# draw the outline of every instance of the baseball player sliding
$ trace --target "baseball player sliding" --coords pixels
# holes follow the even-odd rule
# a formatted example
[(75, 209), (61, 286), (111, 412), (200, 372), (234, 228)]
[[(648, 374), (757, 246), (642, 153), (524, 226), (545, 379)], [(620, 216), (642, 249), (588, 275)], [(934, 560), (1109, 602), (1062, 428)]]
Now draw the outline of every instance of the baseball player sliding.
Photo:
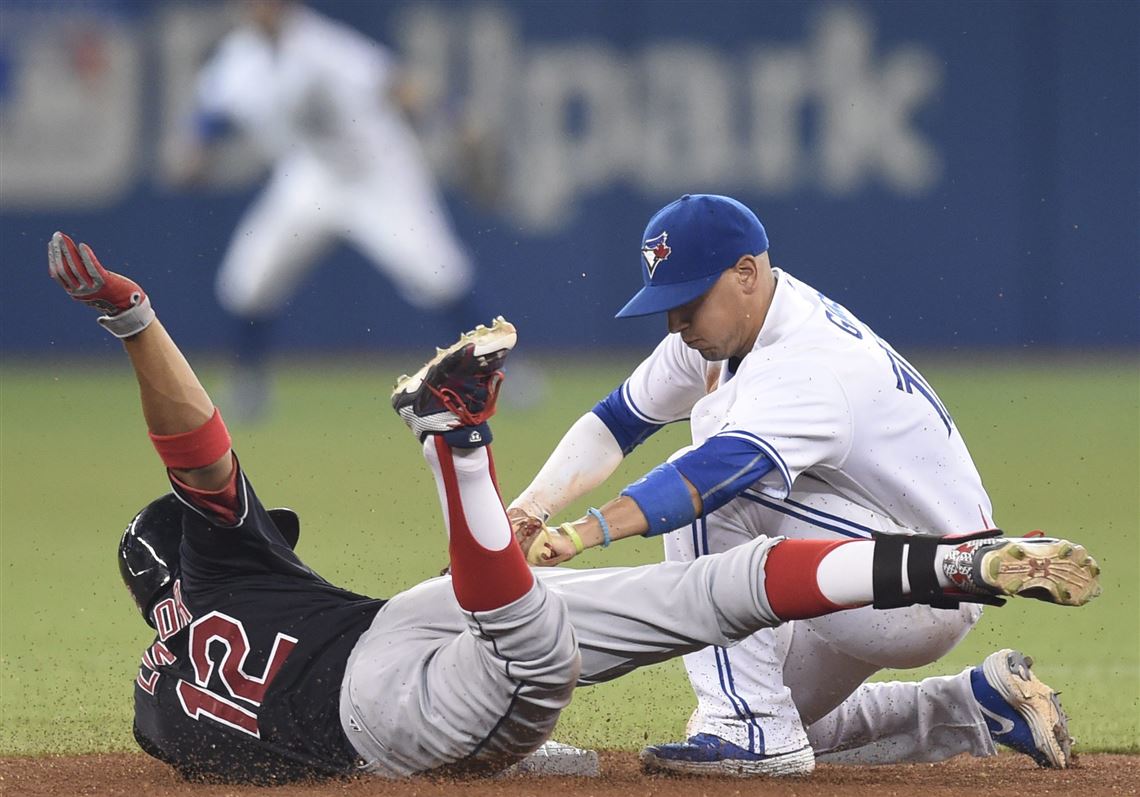
[[(663, 535), (668, 562), (694, 562), (769, 535), (836, 545), (885, 533), (901, 544), (913, 530), (940, 536), (993, 526), (991, 503), (953, 418), (926, 379), (890, 345), (851, 312), (786, 271), (770, 266), (767, 233), (753, 212), (728, 196), (686, 195), (657, 212), (646, 227), (639, 254), (644, 286), (618, 313), (618, 317), (664, 314), (669, 333), (628, 379), (570, 428), (530, 486), (511, 505), (510, 513), (536, 563), (559, 564), (586, 547), (603, 546), (629, 535)], [(763, 630), (730, 649), (714, 645), (686, 655), (685, 663), (697, 700), (686, 741), (647, 747), (641, 757), (649, 770), (791, 775), (811, 772), (816, 759), (864, 762), (940, 760), (962, 752), (989, 756), (998, 742), (1030, 755), (1043, 766), (1067, 767), (1072, 743), (1056, 694), (1033, 675), (1028, 657), (1006, 649), (954, 677), (913, 683), (863, 684), (879, 668), (914, 668), (937, 660), (957, 644), (980, 617), (977, 604), (954, 608), (921, 606), (856, 610)], [(688, 419), (693, 444), (625, 489), (620, 496), (555, 533), (541, 524), (608, 478), (629, 451), (665, 424)], [(1036, 593), (1051, 555), (1060, 555), (1064, 544), (1053, 542), (1049, 555), (1008, 563), (1008, 584), (1014, 592)]]
[(466, 329), (479, 318), (471, 297), (474, 270), (454, 231), (419, 144), (404, 116), (417, 103), (413, 85), (400, 75), (390, 51), (352, 29), (289, 0), (253, 0), (245, 5), (247, 20), (224, 39), (199, 76), (194, 122), (179, 179), (189, 183), (205, 173), (216, 144), (231, 132), (246, 136), (274, 166), (267, 185), (238, 224), (217, 276), (216, 290), (221, 306), (235, 317), (239, 368), (235, 375), (234, 410), (248, 420), (257, 419), (265, 409), (269, 384), (265, 366), (271, 323), (321, 256), (339, 240), (353, 245), (393, 282), (399, 294), (413, 306), (439, 314), (449, 328)]
[(138, 379), (142, 409), (152, 443), (166, 467), (172, 491), (148, 505), (131, 521), (119, 543), (120, 574), (157, 638), (144, 652), (135, 683), (135, 736), (142, 749), (195, 779), (272, 783), (365, 771), (389, 778), (421, 773), (493, 773), (526, 757), (548, 737), (575, 686), (595, 683), (707, 646), (729, 647), (762, 628), (873, 603), (889, 606), (981, 600), (1000, 603), (1003, 596), (1029, 592), (1011, 573), (1022, 561), (1042, 562), (1048, 569), (1033, 582), (1036, 598), (1076, 605), (1097, 592), (1097, 566), (1081, 547), (1061, 541), (1005, 538), (992, 531), (951, 539), (873, 535), (873, 539), (791, 540), (759, 536), (724, 553), (657, 565), (587, 571), (530, 569), (512, 531), (495, 482), (489, 424), (503, 379), (500, 368), (516, 342), (516, 330), (502, 319), (466, 334), (411, 376), (400, 377), (392, 396), (393, 406), (418, 440), (437, 485), (449, 540), (450, 576), (428, 580), (385, 601), (348, 592), (322, 579), (296, 556), (300, 520), (288, 510), (266, 510), (238, 462), (224, 420), (160, 321), (141, 286), (102, 267), (91, 249), (58, 232), (49, 245), (49, 274), (74, 298), (99, 310), (101, 325), (121, 340)]

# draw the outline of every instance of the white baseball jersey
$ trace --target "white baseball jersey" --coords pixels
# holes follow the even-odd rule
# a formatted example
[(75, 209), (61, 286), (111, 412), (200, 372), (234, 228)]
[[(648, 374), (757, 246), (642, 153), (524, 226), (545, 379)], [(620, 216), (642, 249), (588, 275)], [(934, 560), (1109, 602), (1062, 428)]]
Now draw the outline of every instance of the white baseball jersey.
[[(665, 423), (690, 419), (693, 448), (671, 460), (704, 497), (705, 515), (663, 537), (668, 561), (689, 562), (741, 546), (758, 537), (867, 538), (872, 532), (910, 529), (939, 534), (970, 531), (991, 525), (991, 503), (949, 412), (919, 373), (850, 312), (779, 269), (772, 303), (752, 350), (743, 359), (709, 363), (676, 334), (668, 335), (624, 383), (575, 424), (515, 505), (538, 515), (557, 511), (605, 479), (632, 448)], [(960, 752), (993, 754), (993, 742), (971, 693), (969, 673), (925, 682), (859, 685), (881, 667), (908, 668), (932, 663), (955, 646), (978, 619), (979, 608), (965, 605), (955, 612), (918, 607), (882, 611), (866, 608), (758, 632), (731, 648), (711, 647), (685, 655), (685, 665), (698, 702), (687, 732), (712, 734), (755, 754), (794, 753), (811, 744), (824, 759), (838, 749), (859, 762), (940, 760)]]
[(786, 498), (801, 473), (827, 483), (839, 496), (883, 514), (907, 528), (933, 533), (965, 532), (990, 526), (993, 510), (963, 440), (944, 406), (922, 376), (864, 323), (811, 287), (776, 268), (777, 283), (772, 304), (753, 349), (732, 374), (726, 362), (708, 363), (676, 334), (667, 336), (621, 388), (621, 397), (630, 411), (644, 422), (657, 425), (690, 417), (694, 447), (715, 436), (739, 437), (762, 449), (776, 466), (750, 488), (773, 498)]
[(404, 145), (411, 135), (398, 111), (382, 101), (394, 74), (391, 52), (351, 28), (299, 6), (283, 16), (281, 33), (276, 41), (254, 26), (241, 26), (226, 37), (199, 77), (198, 110), (226, 117), (250, 137), (268, 159), (276, 160), (287, 155), (308, 154), (339, 170), (369, 169), (377, 158), (400, 158), (400, 151), (386, 151), (385, 147)]
[(231, 32), (201, 74), (198, 87), (199, 134), (210, 139), (213, 124), (223, 119), (245, 133), (274, 164), (270, 182), (239, 224), (218, 275), (217, 288), (220, 304), (238, 317), (259, 318), (277, 314), (321, 254), (335, 241), (344, 239), (365, 254), (376, 268), (389, 276), (404, 299), (416, 307), (435, 310), (457, 302), (468, 293), (475, 277), (469, 259), (450, 224), (448, 213), (437, 191), (424, 153), (400, 110), (389, 99), (395, 64), (389, 50), (348, 27), (297, 5), (284, 16), (277, 39), (250, 25)]

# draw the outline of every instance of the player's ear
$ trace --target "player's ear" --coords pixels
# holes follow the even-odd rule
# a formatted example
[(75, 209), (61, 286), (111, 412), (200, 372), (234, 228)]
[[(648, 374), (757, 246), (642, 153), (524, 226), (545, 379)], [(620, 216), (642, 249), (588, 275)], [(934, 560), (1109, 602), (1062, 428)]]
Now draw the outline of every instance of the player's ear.
[(753, 255), (743, 255), (733, 267), (737, 283), (745, 294), (751, 294), (756, 290), (760, 282), (760, 267)]

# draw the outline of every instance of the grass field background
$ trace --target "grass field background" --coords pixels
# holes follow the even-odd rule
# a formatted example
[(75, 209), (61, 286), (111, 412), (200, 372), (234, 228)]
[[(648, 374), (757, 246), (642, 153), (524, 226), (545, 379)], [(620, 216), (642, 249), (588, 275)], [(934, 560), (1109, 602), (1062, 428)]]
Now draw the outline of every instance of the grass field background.
[[(0, 754), (133, 750), (130, 727), (132, 685), (140, 652), (152, 639), (119, 581), (114, 552), (120, 532), (136, 510), (166, 490), (163, 470), (146, 437), (132, 377), (124, 359), (98, 363), (6, 363), (0, 375)], [(883, 675), (906, 678), (957, 672), (998, 647), (1015, 646), (1036, 657), (1039, 675), (1061, 692), (1082, 750), (1140, 751), (1140, 370), (1135, 358), (957, 359), (918, 357), (916, 362), (937, 387), (963, 432), (994, 501), (998, 522), (1012, 534), (1040, 528), (1085, 542), (1103, 565), (1104, 595), (1086, 608), (1062, 609), (1025, 601), (987, 612), (977, 629), (944, 661), (919, 671)], [(383, 596), (437, 573), (447, 557), (434, 485), (408, 433), (388, 408), (387, 394), (394, 377), (420, 360), (417, 352), (406, 358), (373, 362), (338, 360), (280, 364), (275, 411), (268, 423), (250, 428), (231, 425), (241, 460), (266, 505), (290, 505), (302, 514), (301, 555), (326, 578), (357, 591)], [(605, 686), (579, 690), (559, 729), (559, 738), (583, 744), (628, 748), (681, 735), (692, 701), (680, 662), (674, 660)], [(634, 356), (597, 362), (566, 358), (547, 362), (547, 400), (529, 409), (504, 409), (496, 422), (496, 461), (507, 498), (523, 487), (570, 423), (622, 379), (636, 361)], [(684, 424), (664, 430), (635, 452), (618, 475), (593, 496), (600, 502), (688, 440)], [(639, 540), (582, 556), (579, 567), (658, 561), (661, 542)], [(205, 360), (200, 374), (225, 412), (224, 371)]]

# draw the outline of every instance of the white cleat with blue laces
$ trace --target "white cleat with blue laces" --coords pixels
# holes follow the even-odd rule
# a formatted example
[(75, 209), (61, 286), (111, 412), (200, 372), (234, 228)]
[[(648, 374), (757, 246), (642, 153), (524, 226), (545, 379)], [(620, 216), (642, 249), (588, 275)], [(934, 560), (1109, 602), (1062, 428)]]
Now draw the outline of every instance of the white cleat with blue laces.
[(972, 690), (994, 742), (1030, 756), (1042, 767), (1062, 769), (1071, 766), (1073, 740), (1069, 734), (1066, 715), (1062, 709), (1057, 693), (1037, 678), (1031, 670), (1032, 659), (1019, 652), (1004, 648), (988, 656), (981, 665), (972, 670), (970, 676)]

